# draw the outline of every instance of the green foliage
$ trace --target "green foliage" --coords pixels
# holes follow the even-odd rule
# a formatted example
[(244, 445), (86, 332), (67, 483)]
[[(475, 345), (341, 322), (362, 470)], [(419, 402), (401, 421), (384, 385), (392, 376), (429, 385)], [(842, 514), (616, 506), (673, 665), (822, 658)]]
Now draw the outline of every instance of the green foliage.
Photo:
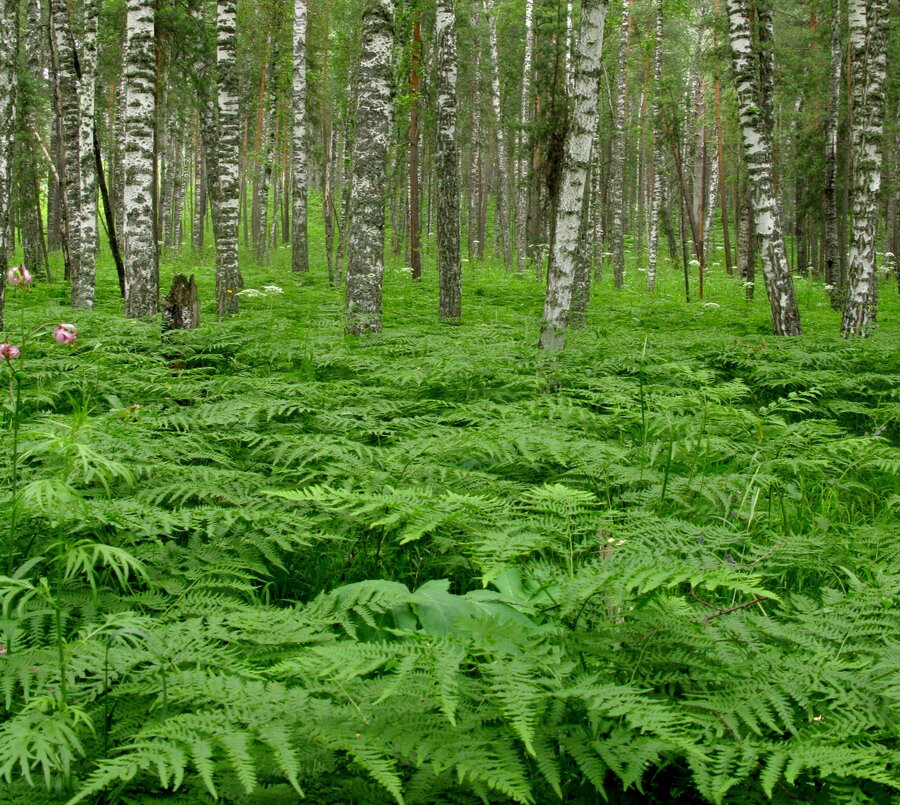
[[(896, 794), (898, 675), (897, 473), (897, 342), (887, 328), (866, 344), (842, 342), (826, 302), (803, 313), (808, 336), (787, 342), (768, 339), (764, 300), (746, 308), (740, 291), (711, 276), (707, 292), (722, 308), (684, 307), (676, 278), (663, 274), (656, 299), (598, 288), (586, 331), (573, 333), (566, 354), (549, 360), (533, 347), (539, 287), (481, 265), (467, 277), (466, 324), (449, 332), (433, 324), (433, 282), (413, 285), (389, 268), (385, 333), (360, 342), (342, 338), (336, 293), (312, 279), (280, 296), (244, 297), (242, 316), (161, 341), (154, 327), (103, 309), (78, 316), (81, 338), (71, 354), (42, 344), (28, 363), (23, 389), (18, 526), (0, 586), (3, 714), (0, 726), (0, 802), (466, 803), (625, 802), (887, 802)], [(45, 320), (59, 290), (39, 288), (33, 316)], [(252, 282), (288, 282), (274, 273)]]

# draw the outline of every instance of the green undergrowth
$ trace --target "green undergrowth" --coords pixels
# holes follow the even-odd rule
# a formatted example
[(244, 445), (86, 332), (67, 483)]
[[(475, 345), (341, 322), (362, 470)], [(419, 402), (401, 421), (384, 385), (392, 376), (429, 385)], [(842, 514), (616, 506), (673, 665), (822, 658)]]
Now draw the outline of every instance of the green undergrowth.
[[(35, 341), (24, 358), (19, 505), (14, 533), (3, 516), (2, 723), (0, 727), (0, 803), (386, 803), (889, 802), (898, 792), (898, 379), (900, 360), (896, 294), (885, 286), (879, 334), (867, 342), (845, 342), (819, 283), (797, 281), (807, 335), (789, 341), (770, 337), (765, 299), (748, 304), (735, 280), (710, 274), (705, 303), (684, 304), (680, 274), (666, 267), (656, 296), (645, 296), (638, 272), (623, 293), (599, 283), (584, 330), (571, 333), (565, 353), (553, 358), (535, 349), (542, 287), (490, 265), (465, 265), (463, 325), (437, 325), (434, 271), (414, 285), (397, 263), (386, 270), (384, 333), (360, 340), (342, 335), (341, 294), (328, 287), (316, 252), (312, 277), (291, 276), (285, 250), (265, 269), (249, 269), (239, 318), (214, 322), (209, 255), (171, 260), (164, 269), (198, 272), (204, 325), (161, 341), (158, 325), (123, 320), (107, 265), (95, 313), (73, 315), (81, 334), (72, 349)], [(7, 299), (7, 333), (16, 334), (21, 305), (29, 322), (73, 319), (60, 283)], [(3, 510), (10, 511), (10, 429), (3, 429)]]

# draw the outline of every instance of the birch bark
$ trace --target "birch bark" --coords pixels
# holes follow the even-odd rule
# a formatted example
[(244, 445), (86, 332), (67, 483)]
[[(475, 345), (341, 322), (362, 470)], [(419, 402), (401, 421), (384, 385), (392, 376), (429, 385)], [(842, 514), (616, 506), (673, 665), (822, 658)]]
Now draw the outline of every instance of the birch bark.
[(292, 151), (292, 233), (291, 237), (292, 249), (292, 269), (296, 272), (308, 272), (307, 217), (307, 163), (306, 140), (307, 119), (306, 102), (306, 54), (307, 4), (306, 0), (294, 0), (293, 33), (293, 65), (292, 88), (293, 118)]
[(493, 0), (483, 0), (485, 12), (488, 18), (489, 46), (491, 65), (491, 101), (496, 128), (498, 171), (498, 187), (496, 207), (496, 224), (498, 240), (500, 245), (504, 264), (509, 265), (511, 261), (510, 226), (509, 215), (510, 211), (509, 196), (509, 169), (505, 136), (500, 101), (499, 62), (496, 29), (496, 19), (494, 13)]
[(624, 283), (624, 230), (625, 224), (624, 195), (623, 190), (626, 141), (624, 129), (627, 111), (627, 75), (629, 48), (629, 36), (631, 23), (630, 0), (624, 0), (623, 5), (623, 14), (620, 29), (619, 67), (617, 76), (616, 101), (612, 150), (611, 183), (613, 215), (613, 242), (614, 280), (616, 288), (621, 288)]
[(866, 337), (873, 333), (877, 315), (878, 291), (875, 245), (879, 212), (878, 207), (881, 185), (888, 28), (889, 24), (888, 0), (849, 0), (850, 41), (853, 69), (852, 87), (853, 119), (851, 130), (851, 144), (853, 155), (852, 216), (847, 295), (842, 322), (842, 335)]
[(596, 132), (598, 113), (598, 89), (600, 76), (604, 27), (607, 4), (606, 0), (585, 0), (582, 4), (581, 23), (576, 53), (574, 99), (571, 122), (566, 137), (563, 173), (556, 220), (556, 233), (544, 309), (540, 345), (545, 350), (561, 350), (564, 345), (568, 314), (571, 305), (581, 221), (591, 147)]
[(218, 141), (217, 145), (218, 173), (218, 198), (214, 198), (219, 224), (216, 236), (217, 255), (216, 278), (217, 315), (222, 318), (238, 313), (238, 295), (240, 280), (238, 253), (238, 215), (240, 184), (239, 170), (240, 154), (240, 124), (238, 110), (238, 80), (236, 60), (236, 0), (218, 0), (216, 24), (218, 91)]
[(97, 38), (99, 9), (97, 0), (85, 0), (83, 7), (83, 32), (77, 79), (79, 110), (79, 130), (78, 137), (80, 184), (78, 238), (80, 249), (79, 259), (71, 278), (71, 302), (73, 307), (92, 309), (94, 304), (97, 237), (97, 178), (93, 145), (95, 114), (96, 72), (98, 52)]
[(663, 18), (662, 0), (657, 0), (656, 13), (654, 70), (651, 109), (650, 113), (652, 130), (651, 164), (649, 173), (650, 195), (648, 252), (648, 265), (646, 281), (647, 291), (655, 291), (658, 256), (659, 230), (659, 218), (662, 196), (662, 182), (657, 174), (660, 161), (659, 156), (660, 133), (658, 128), (662, 46)]
[(743, 152), (747, 168), (756, 229), (770, 306), (774, 335), (798, 335), (802, 332), (793, 283), (787, 261), (773, 181), (772, 150), (772, 117), (764, 84), (771, 78), (760, 70), (770, 59), (755, 52), (752, 40), (747, 0), (727, 0), (726, 6), (729, 23), (730, 44), (740, 120)]
[(453, 0), (437, 0), (435, 29), (437, 50), (437, 192), (437, 232), (439, 287), (439, 317), (446, 323), (459, 323), (461, 316), (460, 212), (460, 201), (458, 171), (458, 151), (456, 141), (456, 96), (457, 74), (456, 21)]
[(356, 130), (353, 146), (352, 187), (346, 287), (347, 332), (358, 336), (366, 331), (379, 332), (382, 326), (382, 293), (385, 210), (386, 169), (391, 117), (392, 44), (393, 0), (369, 0), (364, 14), (362, 51), (360, 57), (358, 95), (355, 118)]
[(533, 50), (533, 20), (534, 0), (525, 0), (525, 34), (520, 112), (520, 127), (518, 149), (518, 177), (515, 221), (518, 268), (520, 272), (524, 271), (527, 260), (527, 219), (529, 188), (527, 127), (529, 122), (529, 112)]
[(125, 315), (134, 318), (150, 317), (158, 312), (159, 288), (157, 246), (155, 234), (154, 184), (155, 64), (155, 3), (151, 0), (127, 0), (125, 73), (126, 91), (126, 126), (124, 156), (124, 207), (125, 267)]

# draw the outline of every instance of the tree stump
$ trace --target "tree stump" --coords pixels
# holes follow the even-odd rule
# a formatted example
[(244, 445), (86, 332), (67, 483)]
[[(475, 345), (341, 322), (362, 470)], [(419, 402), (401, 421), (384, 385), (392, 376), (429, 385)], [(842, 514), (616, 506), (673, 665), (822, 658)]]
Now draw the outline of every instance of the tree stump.
[(197, 286), (193, 275), (188, 278), (183, 274), (178, 274), (173, 279), (171, 291), (163, 300), (163, 332), (177, 329), (186, 330), (192, 330), (199, 326), (200, 320), (199, 303)]

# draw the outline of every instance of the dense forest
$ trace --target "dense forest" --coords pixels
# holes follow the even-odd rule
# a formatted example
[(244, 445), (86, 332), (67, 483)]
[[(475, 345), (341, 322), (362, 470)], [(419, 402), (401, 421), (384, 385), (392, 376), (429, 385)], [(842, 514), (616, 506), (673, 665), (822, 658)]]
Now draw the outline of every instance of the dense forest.
[(886, 804), (900, 798), (900, 450), (900, 10), (893, 0), (0, 0), (0, 805), (197, 805), (569, 803)]

